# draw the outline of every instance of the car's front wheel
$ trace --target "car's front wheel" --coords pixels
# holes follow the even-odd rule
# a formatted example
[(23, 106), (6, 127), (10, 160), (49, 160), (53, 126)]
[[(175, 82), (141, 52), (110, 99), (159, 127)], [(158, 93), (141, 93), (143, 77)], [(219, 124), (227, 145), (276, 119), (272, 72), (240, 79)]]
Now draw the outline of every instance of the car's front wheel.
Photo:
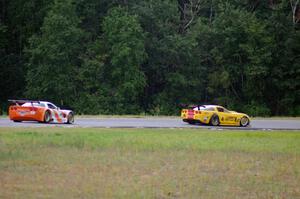
[(249, 119), (246, 117), (242, 117), (240, 121), (240, 126), (245, 127), (249, 125)]
[(69, 124), (73, 124), (74, 122), (74, 117), (73, 113), (69, 113), (68, 116), (67, 124), (68, 123)]

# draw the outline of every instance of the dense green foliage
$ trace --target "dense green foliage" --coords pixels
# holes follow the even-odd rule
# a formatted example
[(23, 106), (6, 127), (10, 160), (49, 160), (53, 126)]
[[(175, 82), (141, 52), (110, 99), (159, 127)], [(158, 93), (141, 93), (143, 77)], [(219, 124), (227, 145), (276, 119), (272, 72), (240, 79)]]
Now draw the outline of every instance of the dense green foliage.
[(26, 98), (50, 100), (59, 105), (65, 105), (73, 107), (77, 113), (92, 114), (137, 114), (141, 113), (160, 114), (177, 114), (181, 104), (220, 104), (239, 111), (243, 111), (253, 116), (280, 115), (300, 115), (300, 33), (299, 26), (300, 6), (298, 1), (258, 1), (182, 0), (145, 0), (141, 1), (131, 0), (124, 1), (70, 0), (2, 0), (0, 22), (0, 75), (1, 79), (0, 90), (1, 112), (6, 110), (6, 99), (11, 98)]

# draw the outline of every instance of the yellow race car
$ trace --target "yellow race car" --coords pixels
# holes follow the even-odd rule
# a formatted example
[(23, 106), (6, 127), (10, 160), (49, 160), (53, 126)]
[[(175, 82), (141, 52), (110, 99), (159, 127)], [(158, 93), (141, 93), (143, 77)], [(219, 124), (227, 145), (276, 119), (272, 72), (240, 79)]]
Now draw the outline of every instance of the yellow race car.
[(181, 113), (181, 117), (183, 121), (188, 123), (191, 124), (199, 123), (203, 124), (207, 124), (215, 126), (221, 125), (230, 126), (240, 126), (245, 127), (249, 125), (250, 123), (250, 118), (247, 114), (235, 112), (236, 111), (230, 111), (225, 108), (221, 106), (215, 105), (201, 105), (197, 106), (193, 106), (190, 108), (186, 109), (182, 109)]

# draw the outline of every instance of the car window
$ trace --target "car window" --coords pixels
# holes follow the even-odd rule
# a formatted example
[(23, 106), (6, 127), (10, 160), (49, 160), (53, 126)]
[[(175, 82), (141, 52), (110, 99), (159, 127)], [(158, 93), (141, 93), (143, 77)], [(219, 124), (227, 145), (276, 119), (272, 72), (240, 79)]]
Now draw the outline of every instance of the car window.
[(192, 109), (194, 110), (205, 110), (205, 107), (203, 106), (197, 106)]
[(29, 107), (31, 106), (38, 107), (45, 107), (45, 105), (41, 103), (25, 103), (21, 106), (25, 107)]
[(210, 111), (214, 111), (216, 110), (212, 107), (207, 107), (202, 110)]
[(41, 107), (45, 107), (47, 106), (43, 103), (40, 103), (39, 106)]
[(215, 111), (214, 107), (200, 106), (193, 108), (193, 110), (197, 110), (206, 111)]
[(220, 107), (217, 107), (218, 112), (224, 112), (224, 109)]
[(47, 104), (48, 108), (52, 109), (56, 109), (56, 107), (52, 104), (49, 103)]
[(32, 104), (30, 103), (25, 103), (21, 106), (24, 107), (32, 106)]

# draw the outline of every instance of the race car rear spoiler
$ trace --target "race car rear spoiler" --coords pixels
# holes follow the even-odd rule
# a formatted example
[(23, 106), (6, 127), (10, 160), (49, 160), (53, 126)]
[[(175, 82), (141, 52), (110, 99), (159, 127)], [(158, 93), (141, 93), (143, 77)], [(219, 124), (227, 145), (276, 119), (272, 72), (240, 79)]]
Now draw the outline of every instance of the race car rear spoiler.
[(33, 103), (31, 104), (35, 103), (38, 103), (39, 105), (40, 101), (32, 100), (12, 100), (10, 99), (7, 101), (13, 104), (17, 104), (18, 105), (26, 103)]
[(200, 107), (205, 107), (205, 105), (201, 105), (197, 104), (199, 105), (193, 104), (181, 104), (179, 105), (183, 108), (192, 109), (197, 107), (200, 111)]

